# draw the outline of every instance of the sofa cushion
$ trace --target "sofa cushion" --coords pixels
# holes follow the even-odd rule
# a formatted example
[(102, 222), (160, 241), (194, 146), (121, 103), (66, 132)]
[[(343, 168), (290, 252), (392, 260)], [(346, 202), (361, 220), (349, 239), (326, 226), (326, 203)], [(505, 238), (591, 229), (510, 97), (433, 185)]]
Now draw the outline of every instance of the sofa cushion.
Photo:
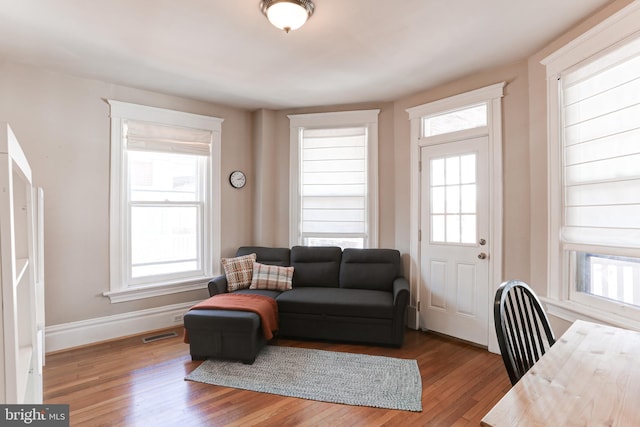
[(243, 246), (238, 249), (235, 256), (249, 255), (247, 254), (256, 253), (256, 261), (260, 263), (269, 265), (286, 266), (290, 265), (290, 248), (276, 248), (257, 246)]
[(358, 249), (348, 248), (343, 251), (340, 272), (340, 287), (354, 289), (366, 289), (393, 292), (393, 280), (400, 276), (400, 252), (394, 249)]
[(293, 283), (293, 287), (338, 287), (340, 266), (342, 251), (340, 247), (317, 247), (295, 246), (291, 249), (291, 264), (294, 268)]
[(338, 288), (303, 287), (284, 292), (277, 297), (278, 309), (280, 313), (297, 313), (332, 316), (393, 319), (393, 293), (371, 290), (362, 290)]
[(250, 287), (252, 279), (253, 268), (253, 264), (256, 259), (256, 253), (251, 253), (251, 254), (240, 256), (233, 258), (222, 258), (221, 262), (223, 266), (227, 280), (227, 291), (232, 292), (241, 289), (245, 289)]
[(292, 289), (292, 278), (294, 270), (294, 267), (285, 267), (273, 265), (267, 265), (255, 262), (253, 263), (253, 275), (250, 289), (262, 289), (284, 291)]

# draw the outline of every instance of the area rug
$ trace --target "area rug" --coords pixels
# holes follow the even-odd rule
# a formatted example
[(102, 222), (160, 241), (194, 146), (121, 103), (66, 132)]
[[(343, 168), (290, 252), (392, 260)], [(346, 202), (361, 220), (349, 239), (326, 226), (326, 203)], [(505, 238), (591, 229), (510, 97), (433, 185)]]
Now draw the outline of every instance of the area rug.
[(335, 403), (421, 412), (422, 383), (417, 361), (388, 357), (269, 345), (262, 349), (252, 366), (232, 361), (207, 360), (185, 378), (187, 380), (254, 391)]

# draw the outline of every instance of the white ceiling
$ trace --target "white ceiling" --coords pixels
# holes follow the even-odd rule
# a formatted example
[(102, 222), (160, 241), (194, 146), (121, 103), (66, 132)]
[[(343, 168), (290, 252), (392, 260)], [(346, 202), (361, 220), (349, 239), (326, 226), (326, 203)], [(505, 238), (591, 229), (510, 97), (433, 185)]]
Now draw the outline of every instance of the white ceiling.
[(46, 67), (69, 73), (124, 85), (245, 108), (281, 108), (392, 100), (463, 76), (476, 71), (526, 58), (569, 28), (609, 2), (605, 0), (316, 0), (316, 12), (302, 29), (286, 34), (270, 25), (259, 9), (259, 0), (0, 0), (0, 59)]

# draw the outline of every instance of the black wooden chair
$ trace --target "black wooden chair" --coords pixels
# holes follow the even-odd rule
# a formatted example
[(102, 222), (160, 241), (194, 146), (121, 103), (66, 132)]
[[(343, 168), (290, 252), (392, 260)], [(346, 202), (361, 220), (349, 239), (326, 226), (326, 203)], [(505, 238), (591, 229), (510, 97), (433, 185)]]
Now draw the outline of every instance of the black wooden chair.
[(494, 322), (501, 354), (512, 385), (516, 384), (519, 380), (541, 357), (555, 342), (555, 338), (547, 317), (538, 298), (530, 287), (522, 281), (513, 280), (502, 283), (496, 293), (494, 303)]

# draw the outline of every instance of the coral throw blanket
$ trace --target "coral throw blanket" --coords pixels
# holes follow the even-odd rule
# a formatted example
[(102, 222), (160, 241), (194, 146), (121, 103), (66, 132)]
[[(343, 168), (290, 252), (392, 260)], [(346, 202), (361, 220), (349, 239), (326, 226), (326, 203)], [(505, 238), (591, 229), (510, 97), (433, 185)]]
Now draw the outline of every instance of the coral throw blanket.
[[(266, 340), (271, 340), (278, 329), (278, 309), (276, 301), (272, 298), (266, 296), (253, 294), (239, 294), (227, 293), (213, 296), (191, 307), (191, 309), (216, 309), (240, 311), (250, 311), (256, 313), (260, 316), (263, 333)], [(188, 338), (185, 333), (185, 342), (188, 342)]]

